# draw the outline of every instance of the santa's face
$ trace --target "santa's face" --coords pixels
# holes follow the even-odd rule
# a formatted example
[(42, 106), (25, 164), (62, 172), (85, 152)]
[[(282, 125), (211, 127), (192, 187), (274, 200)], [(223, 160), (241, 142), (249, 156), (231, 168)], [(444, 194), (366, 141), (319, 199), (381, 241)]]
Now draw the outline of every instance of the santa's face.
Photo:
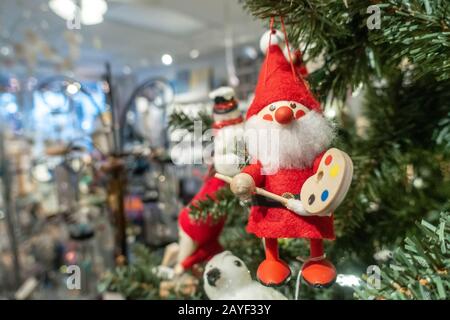
[(301, 168), (310, 167), (317, 155), (328, 147), (334, 136), (333, 128), (332, 124), (319, 113), (315, 111), (310, 110), (300, 103), (293, 101), (277, 101), (266, 106), (257, 114), (246, 121), (245, 127), (248, 151), (253, 160), (259, 161), (267, 174), (272, 174), (277, 172), (281, 168)]
[(272, 103), (268, 105), (259, 112), (257, 116), (264, 120), (269, 121), (273, 121), (281, 125), (287, 125), (294, 121), (299, 119), (306, 115), (310, 110), (306, 107), (300, 103), (293, 101), (288, 101), (284, 100)]

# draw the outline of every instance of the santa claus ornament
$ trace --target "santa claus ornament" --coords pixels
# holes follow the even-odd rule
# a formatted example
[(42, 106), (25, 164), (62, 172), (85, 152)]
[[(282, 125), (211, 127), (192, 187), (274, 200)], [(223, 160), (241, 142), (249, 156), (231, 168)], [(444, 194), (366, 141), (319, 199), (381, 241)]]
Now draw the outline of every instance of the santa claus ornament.
[(236, 100), (234, 90), (229, 87), (222, 87), (210, 93), (210, 97), (214, 102), (213, 112), (214, 150), (214, 156), (213, 160), (214, 166), (213, 172), (206, 178), (202, 187), (192, 200), (189, 205), (182, 210), (179, 215), (179, 247), (177, 263), (175, 270), (175, 274), (180, 274), (184, 271), (190, 269), (194, 265), (207, 260), (219, 252), (223, 250), (218, 240), (225, 222), (225, 215), (217, 221), (208, 215), (206, 219), (194, 219), (190, 214), (190, 205), (195, 205), (196, 201), (204, 200), (208, 197), (214, 199), (217, 191), (226, 185), (224, 182), (214, 177), (214, 171), (227, 175), (234, 175), (239, 173), (239, 169), (240, 159), (237, 153), (238, 145), (243, 142), (243, 119)]
[[(301, 268), (301, 275), (305, 282), (314, 287), (327, 287), (333, 284), (336, 278), (336, 270), (332, 263), (326, 259), (323, 244), (324, 239), (334, 240), (333, 211), (343, 199), (350, 185), (353, 168), (350, 158), (343, 152), (337, 149), (328, 149), (334, 137), (333, 127), (323, 116), (319, 102), (315, 99), (301, 75), (300, 68), (292, 58), (286, 38), (283, 45), (279, 40), (273, 45), (269, 34), (267, 48), (265, 60), (260, 71), (254, 99), (247, 112), (245, 127), (248, 151), (252, 162), (231, 180), (231, 190), (240, 198), (251, 198), (252, 206), (247, 227), (248, 232), (264, 239), (266, 258), (258, 267), (257, 276), (261, 283), (268, 286), (283, 285), (290, 277), (291, 271), (287, 263), (278, 256), (278, 238), (304, 238), (310, 241), (310, 257)], [(273, 29), (270, 34), (278, 35)]]

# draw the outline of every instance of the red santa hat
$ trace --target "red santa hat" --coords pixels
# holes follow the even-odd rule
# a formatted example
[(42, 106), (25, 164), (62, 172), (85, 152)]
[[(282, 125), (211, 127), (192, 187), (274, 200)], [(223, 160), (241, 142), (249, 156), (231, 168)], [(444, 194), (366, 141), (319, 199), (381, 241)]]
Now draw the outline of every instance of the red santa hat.
[[(255, 91), (255, 97), (248, 110), (246, 118), (248, 119), (260, 111), (269, 104), (282, 100), (293, 101), (300, 103), (309, 109), (321, 112), (320, 104), (314, 97), (307, 86), (306, 82), (301, 77), (298, 66), (291, 67), (290, 63), (285, 57), (281, 49), (278, 45), (274, 44), (269, 46), (264, 63), (262, 64), (257, 85)], [(292, 72), (294, 67), (295, 74)]]

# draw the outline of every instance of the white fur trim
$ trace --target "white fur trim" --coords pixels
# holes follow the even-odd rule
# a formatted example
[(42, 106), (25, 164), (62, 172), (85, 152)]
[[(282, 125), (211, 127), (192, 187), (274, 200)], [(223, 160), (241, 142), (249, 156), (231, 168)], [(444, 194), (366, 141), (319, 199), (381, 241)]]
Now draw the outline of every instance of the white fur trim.
[(229, 154), (219, 155), (215, 155), (214, 158), (214, 167), (217, 172), (224, 175), (229, 176), (233, 176), (239, 173), (240, 171), (240, 158), (236, 155), (232, 153), (227, 153)]
[[(288, 48), (285, 41), (284, 34), (280, 31), (276, 29), (275, 30), (275, 34), (272, 34), (271, 38), (270, 39), (270, 44), (272, 45), (276, 44), (280, 47), (282, 51), (284, 56), (289, 63), (290, 61)], [(269, 46), (270, 29), (263, 34), (263, 35), (260, 40), (260, 48), (263, 54), (266, 54)], [(295, 49), (291, 47), (289, 47), (289, 49), (291, 53), (292, 63), (296, 63), (297, 58), (295, 54), (294, 55)]]
[(307, 216), (309, 215), (307, 211), (305, 210), (301, 201), (296, 199), (289, 199), (286, 204), (286, 207), (291, 210), (295, 212), (297, 214), (303, 216)]
[(266, 31), (262, 36), (260, 40), (260, 48), (263, 54), (266, 54), (269, 46), (269, 39), (270, 41), (270, 45), (278, 45), (283, 51), (285, 46), (284, 34), (280, 31), (275, 29), (275, 33), (271, 35), (271, 30)]
[(209, 97), (210, 99), (214, 99), (217, 97), (223, 97), (227, 100), (230, 100), (235, 97), (235, 92), (233, 88), (229, 87), (220, 87), (216, 89), (209, 93)]
[(286, 204), (286, 207), (291, 210), (297, 214), (301, 216), (331, 216), (331, 213), (319, 214), (313, 214), (306, 211), (301, 201), (296, 199), (289, 199)]

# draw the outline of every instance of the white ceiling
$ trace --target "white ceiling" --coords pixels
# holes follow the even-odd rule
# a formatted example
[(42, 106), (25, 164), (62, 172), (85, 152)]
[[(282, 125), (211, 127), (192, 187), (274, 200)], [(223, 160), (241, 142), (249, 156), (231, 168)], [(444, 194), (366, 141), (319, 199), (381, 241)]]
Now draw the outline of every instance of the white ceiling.
[[(223, 51), (227, 29), (233, 36), (233, 41), (236, 45), (251, 42), (256, 42), (263, 31), (261, 22), (255, 20), (245, 12), (238, 0), (108, 0), (109, 9), (102, 24), (91, 26), (83, 26), (78, 32), (82, 38), (80, 58), (76, 67), (84, 69), (97, 66), (109, 60), (117, 67), (129, 66), (133, 69), (141, 67), (161, 66), (161, 54), (168, 53), (172, 55), (175, 63), (186, 63), (190, 60), (189, 53), (193, 48), (200, 51), (199, 61), (215, 53)], [(47, 0), (0, 0), (0, 30), (3, 40), (23, 41), (26, 30), (32, 29), (60, 53), (67, 53), (68, 47), (63, 33), (68, 30), (64, 21), (47, 8)], [(42, 57), (41, 64), (45, 64)]]

